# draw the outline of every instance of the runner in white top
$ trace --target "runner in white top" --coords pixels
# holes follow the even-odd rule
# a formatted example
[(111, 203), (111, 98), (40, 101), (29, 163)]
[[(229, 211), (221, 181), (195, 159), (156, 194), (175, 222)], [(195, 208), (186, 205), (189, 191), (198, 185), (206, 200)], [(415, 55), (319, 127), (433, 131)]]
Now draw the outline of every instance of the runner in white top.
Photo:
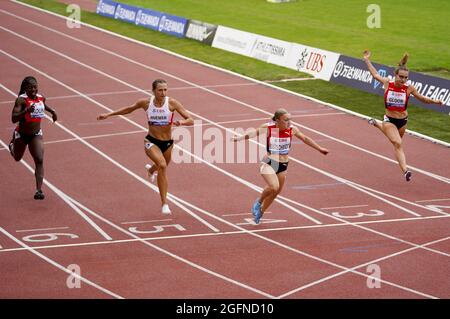
[[(96, 119), (103, 120), (111, 116), (128, 114), (138, 109), (142, 109), (146, 112), (148, 123), (148, 133), (144, 140), (144, 145), (146, 154), (154, 164), (152, 165), (147, 164), (146, 167), (150, 176), (157, 173), (157, 182), (160, 194), (163, 214), (170, 214), (171, 212), (167, 203), (168, 182), (166, 173), (167, 167), (171, 159), (171, 154), (173, 146), (172, 133), (172, 125), (178, 126), (183, 125), (188, 126), (193, 124), (193, 120), (187, 111), (180, 102), (167, 96), (167, 81), (160, 79), (156, 79), (152, 84), (153, 95), (149, 98), (140, 99), (130, 106), (125, 107), (113, 112), (101, 114)], [(173, 121), (174, 111), (178, 112), (184, 119)]]

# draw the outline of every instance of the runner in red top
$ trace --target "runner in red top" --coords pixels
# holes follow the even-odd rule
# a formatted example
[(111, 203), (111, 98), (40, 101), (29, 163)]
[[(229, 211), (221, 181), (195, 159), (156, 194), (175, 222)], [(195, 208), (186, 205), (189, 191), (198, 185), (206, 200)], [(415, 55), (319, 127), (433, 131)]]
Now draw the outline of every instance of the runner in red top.
[(43, 135), (41, 127), (41, 121), (46, 111), (52, 114), (52, 118), (54, 122), (58, 119), (55, 111), (46, 104), (46, 99), (42, 95), (38, 94), (38, 87), (37, 80), (33, 77), (29, 76), (22, 81), (19, 94), (12, 111), (12, 123), (19, 123), (14, 131), (12, 140), (9, 144), (9, 151), (16, 161), (20, 161), (24, 154), (27, 145), (35, 163), (36, 192), (33, 199), (43, 200), (45, 197), (42, 191), (42, 186), (44, 174), (43, 159), (44, 152), (43, 143)]
[(406, 160), (402, 144), (402, 138), (406, 130), (408, 117), (407, 106), (410, 93), (417, 99), (424, 103), (431, 104), (433, 103), (442, 105), (442, 101), (426, 97), (420, 94), (413, 85), (408, 84), (409, 69), (406, 66), (409, 54), (405, 53), (395, 71), (395, 76), (393, 81), (386, 77), (380, 76), (370, 61), (371, 52), (367, 50), (364, 53), (363, 58), (370, 72), (375, 79), (382, 83), (385, 90), (384, 100), (385, 102), (385, 111), (384, 120), (380, 122), (374, 119), (370, 119), (369, 123), (382, 131), (387, 137), (394, 147), (396, 158), (407, 182), (410, 181), (412, 176), (411, 171), (407, 169)]
[(285, 182), (289, 158), (288, 154), (291, 147), (292, 137), (295, 136), (309, 146), (312, 147), (325, 155), (330, 151), (320, 146), (310, 138), (305, 135), (296, 127), (291, 125), (291, 115), (284, 109), (278, 109), (272, 118), (272, 122), (263, 124), (257, 129), (249, 129), (245, 135), (232, 137), (232, 141), (236, 142), (245, 139), (249, 139), (263, 133), (267, 134), (266, 144), (267, 154), (262, 160), (260, 169), (260, 173), (267, 185), (259, 198), (257, 198), (252, 208), (255, 223), (259, 224), (260, 220), (264, 213), (282, 190)]

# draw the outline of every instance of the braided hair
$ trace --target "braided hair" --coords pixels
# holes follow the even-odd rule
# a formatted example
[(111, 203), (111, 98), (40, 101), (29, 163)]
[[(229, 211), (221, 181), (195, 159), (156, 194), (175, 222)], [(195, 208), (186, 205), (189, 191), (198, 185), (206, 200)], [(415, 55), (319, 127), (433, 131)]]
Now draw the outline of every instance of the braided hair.
[(25, 93), (26, 91), (27, 86), (34, 83), (37, 83), (37, 81), (35, 77), (31, 76), (28, 76), (23, 79), (21, 84), (20, 89), (18, 96), (19, 96)]

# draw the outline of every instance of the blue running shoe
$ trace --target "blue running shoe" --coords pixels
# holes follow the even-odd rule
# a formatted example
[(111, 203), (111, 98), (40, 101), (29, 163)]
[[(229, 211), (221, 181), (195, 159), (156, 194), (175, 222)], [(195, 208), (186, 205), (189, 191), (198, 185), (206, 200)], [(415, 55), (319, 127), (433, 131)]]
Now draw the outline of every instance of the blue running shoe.
[(252, 209), (252, 213), (254, 217), (255, 224), (259, 224), (260, 220), (262, 216), (261, 209), (261, 204), (257, 198), (253, 205)]

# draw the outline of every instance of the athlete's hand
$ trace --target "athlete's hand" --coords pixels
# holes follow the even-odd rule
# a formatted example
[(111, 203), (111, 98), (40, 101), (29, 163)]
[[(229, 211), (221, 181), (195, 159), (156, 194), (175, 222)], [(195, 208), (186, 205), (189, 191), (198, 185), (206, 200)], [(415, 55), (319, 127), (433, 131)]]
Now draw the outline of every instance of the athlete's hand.
[(325, 148), (323, 148), (321, 147), (319, 151), (324, 155), (327, 155), (329, 152), (329, 150)]
[(363, 58), (366, 62), (367, 61), (369, 60), (371, 56), (371, 52), (369, 50), (365, 50), (363, 53)]
[(30, 105), (31, 106), (27, 108), (26, 111), (31, 114), (32, 113), (33, 113), (35, 109), (35, 105), (34, 103)]
[(173, 125), (177, 126), (181, 126), (182, 124), (180, 120), (177, 120), (173, 122)]
[(108, 116), (108, 114), (106, 113), (102, 113), (104, 114), (101, 114), (97, 116), (97, 120), (103, 120), (107, 118)]
[(57, 116), (56, 111), (55, 113), (53, 110), (52, 115), (53, 122), (56, 122), (57, 120)]

